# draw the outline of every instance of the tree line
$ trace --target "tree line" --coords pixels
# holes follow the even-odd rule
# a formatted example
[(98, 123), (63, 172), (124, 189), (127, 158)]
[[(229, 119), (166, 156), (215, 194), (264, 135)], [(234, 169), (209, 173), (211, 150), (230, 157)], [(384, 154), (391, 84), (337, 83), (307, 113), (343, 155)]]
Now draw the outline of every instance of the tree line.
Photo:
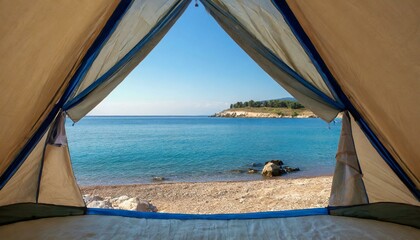
[(261, 107), (280, 108), (300, 109), (304, 108), (304, 106), (298, 102), (286, 100), (275, 100), (259, 101), (249, 100), (251, 101), (242, 102), (238, 102), (230, 105), (230, 109), (239, 108), (252, 107), (257, 108)]

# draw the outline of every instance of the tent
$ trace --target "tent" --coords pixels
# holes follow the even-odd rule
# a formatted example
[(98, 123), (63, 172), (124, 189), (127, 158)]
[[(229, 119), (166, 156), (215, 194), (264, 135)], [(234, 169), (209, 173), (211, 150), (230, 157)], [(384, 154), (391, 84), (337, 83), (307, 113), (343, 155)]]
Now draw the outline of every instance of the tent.
[(119, 210), (87, 209), (73, 175), (64, 124), (66, 116), (77, 122), (107, 96), (147, 55), (159, 42), (188, 6), (190, 0), (61, 0), (25, 1), (0, 1), (0, 175), (0, 239), (37, 238), (184, 238), (239, 239), (256, 238), (395, 238), (420, 239), (420, 149), (418, 144), (420, 112), (415, 104), (420, 93), (420, 2), (415, 0), (395, 1), (391, 0), (351, 1), (322, 0), (318, 1), (288, 0), (201, 0), (201, 3), (227, 33), (276, 81), (303, 104), (327, 122), (333, 120), (339, 112), (344, 112), (342, 129), (337, 156), (329, 207), (325, 208), (290, 211), (235, 214), (197, 215), (131, 212)]

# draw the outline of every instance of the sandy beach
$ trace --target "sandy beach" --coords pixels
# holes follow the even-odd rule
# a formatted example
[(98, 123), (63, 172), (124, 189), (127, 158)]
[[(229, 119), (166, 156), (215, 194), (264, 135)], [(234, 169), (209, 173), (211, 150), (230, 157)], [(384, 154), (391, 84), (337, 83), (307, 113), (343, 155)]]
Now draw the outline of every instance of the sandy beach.
[(82, 194), (89, 194), (104, 197), (117, 197), (125, 195), (132, 197), (136, 197), (148, 201), (158, 209), (158, 212), (179, 213), (238, 213), (264, 211), (270, 211), (322, 207), (327, 206), (331, 188), (332, 176), (320, 176), (320, 177), (289, 179), (276, 178), (272, 179), (253, 181), (223, 182), (171, 183), (140, 184), (132, 185), (104, 186), (86, 186), (81, 188)]

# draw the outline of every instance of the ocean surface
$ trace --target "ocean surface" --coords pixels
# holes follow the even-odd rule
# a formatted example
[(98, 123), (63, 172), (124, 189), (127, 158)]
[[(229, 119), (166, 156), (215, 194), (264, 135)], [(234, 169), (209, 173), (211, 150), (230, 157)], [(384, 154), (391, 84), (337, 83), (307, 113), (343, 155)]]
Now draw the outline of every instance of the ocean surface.
[(338, 118), (334, 123), (328, 124), (319, 119), (251, 119), (229, 118), (193, 117), (126, 117), (86, 117), (72, 127), (71, 120), (67, 120), (67, 132), (74, 171), (79, 185), (101, 185), (151, 183), (153, 177), (163, 177), (168, 181), (228, 181), (262, 179), (261, 174), (248, 174), (247, 170), (252, 167), (260, 169), (267, 160), (280, 159), (288, 166), (300, 168), (301, 171), (288, 174), (281, 177), (292, 177), (315, 176), (332, 174), (335, 166), (335, 156), (342, 122)]

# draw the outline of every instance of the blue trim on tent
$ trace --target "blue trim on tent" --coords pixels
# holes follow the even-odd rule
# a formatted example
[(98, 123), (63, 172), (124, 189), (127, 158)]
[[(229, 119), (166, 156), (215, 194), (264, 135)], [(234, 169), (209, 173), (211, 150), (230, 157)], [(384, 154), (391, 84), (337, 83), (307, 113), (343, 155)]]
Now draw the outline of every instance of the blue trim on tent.
[(189, 220), (195, 220), (199, 219), (208, 220), (227, 220), (250, 219), (258, 219), (277, 218), (300, 217), (307, 216), (324, 215), (328, 215), (328, 208), (315, 208), (311, 209), (291, 210), (282, 211), (264, 212), (248, 213), (226, 214), (187, 214), (165, 213), (144, 212), (130, 211), (126, 210), (108, 209), (91, 208), (87, 208), (86, 213), (88, 215), (95, 215), (118, 216), (135, 218), (158, 219), (166, 219)]
[(121, 59), (105, 73), (88, 87), (64, 105), (63, 109), (68, 110), (76, 106), (80, 103), (92, 92), (98, 87), (100, 86), (116, 73), (123, 67), (133, 58), (135, 54), (142, 50), (145, 45), (171, 21), (178, 16), (181, 11), (189, 4), (189, 0), (181, 0), (176, 4), (169, 10), (168, 14), (157, 23), (150, 32), (137, 43), (133, 49), (132, 49)]
[[(332, 107), (339, 110), (344, 110), (344, 105), (340, 102), (338, 102), (328, 96), (302, 77), (279, 58), (270, 50), (263, 45), (256, 42), (253, 42), (255, 48), (259, 49), (259, 52), (265, 56), (268, 59), (277, 66), (306, 88), (322, 99), (326, 103)], [(222, 9), (221, 9), (213, 3), (209, 1), (205, 0), (200, 0), (204, 6), (208, 5), (215, 9), (225, 17), (232, 20), (236, 25), (241, 27), (245, 33), (246, 33), (250, 36), (252, 36), (246, 29), (246, 28), (241, 25), (238, 20), (227, 13)]]
[(343, 104), (335, 91), (334, 87), (332, 86), (331, 82), (334, 78), (328, 69), (322, 58), (320, 56), (302, 28), (299, 24), (293, 24), (297, 20), (292, 13), (290, 8), (281, 5), (285, 4), (285, 2), (276, 0), (272, 0), (273, 5), (275, 6), (282, 15), (284, 19), (289, 26), (294, 35), (301, 45), (317, 70), (320, 75), (326, 84), (328, 88), (336, 100), (339, 102), (343, 109), (345, 108), (344, 104)]
[(270, 50), (266, 49), (271, 58), (274, 63), (293, 78), (318, 96), (325, 102), (336, 109), (340, 110), (344, 110), (344, 105), (332, 99), (323, 92), (321, 91), (310, 83), (305, 80), (305, 79), (292, 69), (285, 63), (271, 52)]
[(35, 133), (25, 145), (10, 165), (0, 177), (0, 190), (2, 189), (23, 163), (43, 136), (50, 125), (54, 120), (62, 107), (86, 73), (102, 48), (104, 44), (112, 33), (131, 4), (132, 0), (121, 0), (111, 16), (98, 36), (86, 53), (79, 67), (73, 77), (70, 81), (68, 86), (57, 104), (52, 109)]
[(396, 161), (371, 129), (367, 123), (353, 105), (345, 94), (336, 80), (331, 73), (307, 35), (304, 31), (285, 0), (273, 0), (274, 5), (278, 8), (294, 33), (298, 38), (303, 46), (311, 53), (311, 55), (320, 67), (320, 70), (324, 72), (328, 79), (327, 83), (333, 88), (338, 97), (355, 119), (371, 143), (385, 161), (399, 178), (407, 187), (416, 198), (420, 201), (420, 190), (416, 188), (415, 184), (413, 182), (407, 175), (401, 167)]

